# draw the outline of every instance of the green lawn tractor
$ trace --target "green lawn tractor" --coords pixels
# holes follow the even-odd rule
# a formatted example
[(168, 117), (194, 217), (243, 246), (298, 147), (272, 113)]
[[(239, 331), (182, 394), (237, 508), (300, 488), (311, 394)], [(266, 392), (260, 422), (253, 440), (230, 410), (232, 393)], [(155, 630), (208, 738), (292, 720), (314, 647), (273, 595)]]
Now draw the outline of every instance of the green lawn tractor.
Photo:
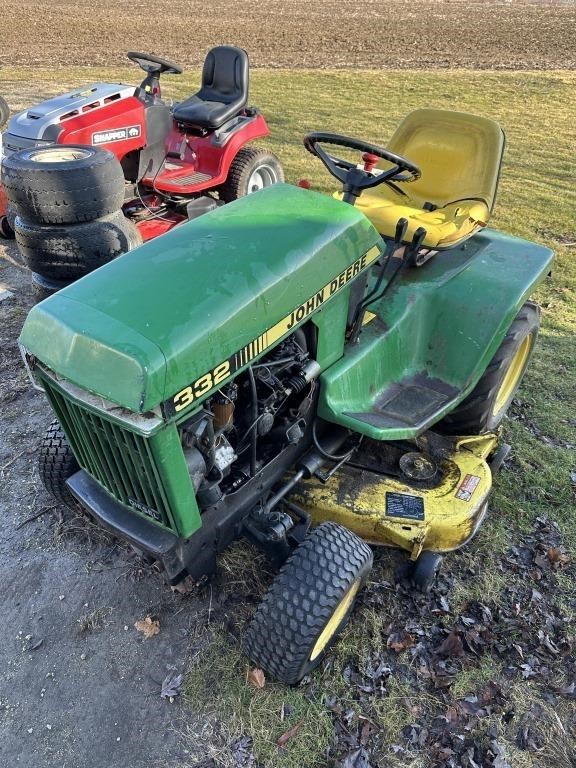
[[(189, 576), (196, 580), (214, 571), (217, 554), (242, 535), (266, 549), (280, 570), (246, 632), (243, 645), (252, 661), (277, 679), (294, 684), (319, 664), (347, 621), (372, 564), (371, 543), (405, 549), (414, 588), (429, 589), (444, 553), (463, 545), (475, 533), (485, 513), (494, 473), (507, 451), (499, 445), (498, 428), (525, 371), (537, 337), (539, 313), (528, 297), (549, 272), (553, 254), (544, 247), (485, 228), (495, 197), (504, 142), (503, 132), (490, 120), (451, 112), (420, 110), (405, 118), (387, 149), (333, 134), (309, 134), (304, 144), (343, 185), (334, 198), (284, 183), (267, 188), (183, 225), (104, 266), (31, 309), (19, 341), (33, 381), (43, 389), (57, 417), (40, 451), (40, 477), (58, 500), (80, 505), (105, 527), (161, 563), (172, 585)], [(332, 155), (336, 146), (364, 153), (354, 161)]]

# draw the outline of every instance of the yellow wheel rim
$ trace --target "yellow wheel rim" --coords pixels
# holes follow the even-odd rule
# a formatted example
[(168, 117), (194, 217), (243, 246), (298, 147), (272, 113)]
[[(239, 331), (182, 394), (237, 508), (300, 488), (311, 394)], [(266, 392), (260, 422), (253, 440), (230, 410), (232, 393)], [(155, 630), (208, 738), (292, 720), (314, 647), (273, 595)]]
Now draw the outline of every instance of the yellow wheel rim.
[(493, 416), (497, 416), (508, 403), (512, 397), (517, 387), (524, 372), (532, 346), (533, 339), (533, 335), (529, 334), (521, 343), (510, 364), (498, 391), (494, 404), (493, 411)]
[(350, 607), (357, 593), (360, 586), (360, 580), (356, 580), (350, 587), (343, 597), (318, 638), (309, 657), (311, 661), (315, 660), (324, 650), (337, 631), (342, 621)]

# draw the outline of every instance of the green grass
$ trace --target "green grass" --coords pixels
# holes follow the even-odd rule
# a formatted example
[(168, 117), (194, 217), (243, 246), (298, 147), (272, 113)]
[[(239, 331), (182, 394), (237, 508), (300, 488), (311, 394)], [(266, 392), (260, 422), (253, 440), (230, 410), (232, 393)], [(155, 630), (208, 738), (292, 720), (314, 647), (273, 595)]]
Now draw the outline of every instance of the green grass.
[[(272, 131), (266, 142), (280, 157), (290, 183), (306, 176), (316, 188), (327, 192), (335, 187), (318, 161), (304, 151), (301, 138), (308, 130), (321, 129), (362, 137), (384, 145), (402, 116), (413, 109), (424, 106), (468, 111), (494, 118), (505, 128), (508, 143), (493, 225), (503, 230), (551, 246), (558, 254), (553, 275), (533, 297), (542, 305), (542, 332), (533, 361), (503, 432), (515, 450), (512, 464), (496, 481), (491, 515), (472, 546), (455, 557), (459, 568), (474, 567), (479, 577), (464, 587), (457, 581), (449, 600), (456, 613), (472, 598), (497, 599), (506, 583), (497, 566), (498, 558), (536, 516), (546, 515), (559, 523), (567, 548), (576, 550), (575, 494), (570, 472), (576, 470), (575, 433), (576, 378), (574, 344), (576, 325), (576, 224), (574, 214), (574, 153), (576, 134), (573, 105), (576, 74), (570, 72), (520, 73), (457, 71), (305, 72), (255, 70), (252, 74), (251, 102), (262, 108)], [(425, 766), (421, 757), (395, 759), (388, 748), (401, 739), (401, 729), (427, 707), (438, 706), (438, 699), (405, 689), (392, 680), (384, 697), (372, 696), (361, 707), (341, 674), (351, 658), (360, 668), (381, 644), (388, 617), (366, 605), (360, 608), (325, 670), (317, 675), (316, 694), (269, 683), (261, 691), (246, 685), (247, 660), (239, 653), (236, 638), (230, 638), (228, 623), (233, 620), (236, 636), (252, 606), (242, 604), (242, 594), (261, 592), (270, 577), (261, 578), (261, 570), (252, 554), (236, 548), (225, 560), (221, 589), (235, 603), (209, 626), (212, 639), (196, 660), (187, 681), (187, 697), (193, 712), (202, 721), (214, 724), (213, 755), (218, 765), (234, 765), (226, 744), (243, 735), (253, 736), (256, 755), (266, 768), (326, 765), (324, 753), (334, 738), (326, 698), (332, 692), (354, 711), (353, 718), (368, 717), (376, 722), (386, 766)], [(18, 105), (95, 79), (137, 81), (138, 70), (58, 69), (58, 84), (50, 71), (5, 68), (1, 71), (4, 95)], [(483, 657), (477, 665), (461, 671), (452, 694), (465, 695), (498, 673), (498, 661)], [(165, 95), (180, 100), (197, 86), (197, 77), (166, 78)], [(536, 765), (526, 753), (519, 754), (511, 738), (503, 734), (514, 768)], [(568, 606), (576, 591), (573, 577), (560, 574), (561, 602)], [(304, 725), (282, 750), (276, 746), (277, 739), (288, 727), (302, 720)], [(372, 579), (392, 579), (392, 560), (384, 556)], [(516, 693), (525, 708), (537, 696), (527, 684)], [(558, 741), (558, 726), (551, 714), (551, 744)], [(550, 764), (554, 764), (554, 749), (550, 747)]]

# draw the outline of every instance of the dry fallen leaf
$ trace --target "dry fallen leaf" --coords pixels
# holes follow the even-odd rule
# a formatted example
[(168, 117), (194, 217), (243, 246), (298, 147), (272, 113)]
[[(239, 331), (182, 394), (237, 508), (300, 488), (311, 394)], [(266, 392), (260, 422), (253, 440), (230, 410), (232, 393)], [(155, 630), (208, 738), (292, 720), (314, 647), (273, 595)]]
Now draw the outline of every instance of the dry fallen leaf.
[(301, 720), (293, 726), (280, 736), (277, 742), (277, 747), (283, 747), (300, 729), (304, 722), (304, 720)]
[(164, 698), (169, 698), (171, 702), (177, 696), (181, 693), (181, 688), (183, 680), (183, 675), (181, 674), (174, 675), (168, 674), (162, 683), (160, 696)]
[(554, 566), (558, 566), (566, 564), (570, 559), (568, 555), (560, 549), (552, 547), (548, 549), (547, 554), (550, 561)]
[(160, 624), (158, 620), (154, 619), (150, 616), (146, 616), (146, 618), (135, 622), (134, 626), (138, 631), (143, 633), (145, 639), (149, 639), (160, 632)]
[(446, 657), (461, 657), (465, 654), (462, 642), (459, 636), (454, 632), (450, 632), (441, 644), (436, 650), (439, 655)]
[(387, 643), (387, 647), (392, 649), (397, 652), (399, 652), (405, 649), (413, 647), (415, 644), (415, 637), (404, 630), (401, 630), (396, 632), (392, 632), (388, 638)]
[(258, 668), (251, 668), (248, 673), (247, 678), (247, 682), (255, 687), (260, 689), (264, 688), (265, 684), (265, 675), (262, 669)]

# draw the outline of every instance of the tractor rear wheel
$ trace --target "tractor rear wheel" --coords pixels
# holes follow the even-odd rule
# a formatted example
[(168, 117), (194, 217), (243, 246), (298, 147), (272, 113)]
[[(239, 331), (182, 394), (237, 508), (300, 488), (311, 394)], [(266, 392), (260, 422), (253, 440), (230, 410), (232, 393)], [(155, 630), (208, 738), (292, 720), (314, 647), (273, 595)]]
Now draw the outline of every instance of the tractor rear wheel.
[(369, 547), (351, 531), (331, 521), (318, 526), (293, 553), (281, 569), (247, 629), (244, 644), (247, 654), (253, 662), (274, 678), (288, 684), (295, 684), (319, 664), (346, 624), (358, 594), (365, 581), (372, 566), (373, 556)]
[(18, 215), (15, 225), (17, 245), (30, 270), (52, 281), (74, 281), (140, 244), (142, 240), (136, 225), (125, 217), (120, 210), (94, 221), (72, 225), (40, 225), (28, 222)]
[(114, 154), (102, 148), (80, 145), (54, 145), (22, 150), (4, 158), (2, 165), (2, 182), (8, 198), (18, 213), (28, 221), (43, 224), (70, 224), (91, 221), (119, 210), (124, 203), (125, 181), (121, 165)]
[(475, 435), (495, 430), (503, 419), (521, 382), (534, 348), (538, 333), (540, 316), (539, 306), (527, 301), (523, 306), (511, 325), (496, 353), (474, 389), (458, 406), (434, 427), (443, 434), (461, 435)]
[(226, 182), (219, 189), (219, 196), (222, 201), (229, 202), (252, 193), (261, 189), (284, 181), (284, 173), (278, 158), (267, 150), (250, 147), (245, 147), (239, 151), (231, 165)]
[(38, 465), (40, 478), (47, 491), (57, 500), (72, 509), (77, 510), (79, 506), (65, 481), (80, 469), (65, 435), (58, 421), (54, 420), (45, 435), (40, 448)]

